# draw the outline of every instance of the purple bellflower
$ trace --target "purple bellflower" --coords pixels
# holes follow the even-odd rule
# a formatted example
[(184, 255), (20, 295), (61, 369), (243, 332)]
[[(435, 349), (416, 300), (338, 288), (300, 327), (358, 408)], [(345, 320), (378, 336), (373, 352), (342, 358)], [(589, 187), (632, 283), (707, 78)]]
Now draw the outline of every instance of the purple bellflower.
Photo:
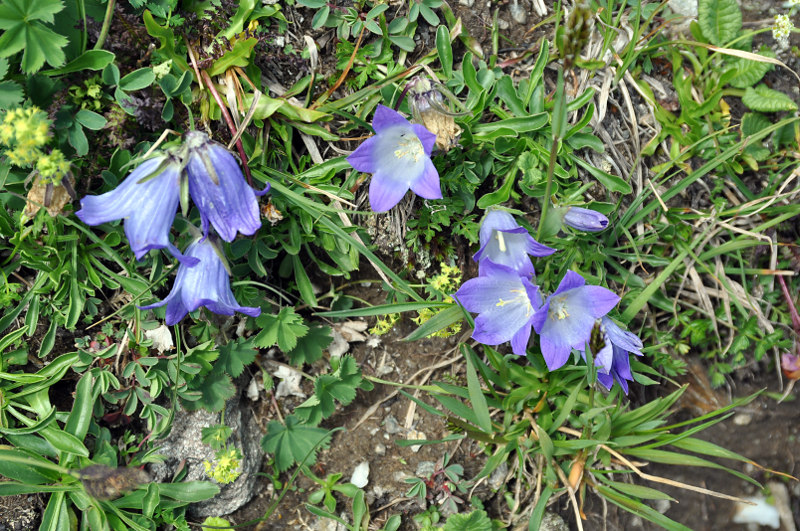
[(180, 265), (172, 290), (163, 301), (139, 308), (145, 310), (167, 305), (165, 323), (170, 326), (182, 320), (187, 314), (204, 306), (214, 313), (222, 315), (232, 315), (237, 311), (252, 317), (257, 317), (261, 311), (259, 307), (244, 307), (238, 304), (230, 288), (229, 275), (218, 249), (207, 237), (193, 241), (186, 250), (186, 255), (200, 261), (193, 268)]
[(604, 230), (608, 224), (608, 220), (606, 216), (594, 210), (574, 206), (572, 207), (567, 207), (562, 219), (563, 223), (575, 229), (590, 232), (595, 232)]
[(241, 169), (233, 154), (220, 144), (210, 140), (204, 132), (193, 131), (185, 134), (185, 145), (188, 150), (186, 171), (187, 169), (190, 195), (200, 211), (203, 235), (207, 235), (210, 222), (222, 239), (229, 242), (235, 238), (237, 231), (245, 235), (253, 235), (261, 226), (260, 214), (255, 191), (246, 183)]
[(530, 279), (535, 275), (533, 264), (528, 256), (542, 257), (552, 255), (556, 250), (539, 243), (531, 237), (526, 228), (519, 225), (511, 214), (502, 210), (490, 210), (483, 218), (480, 229), (480, 249), (472, 258), (479, 263), (479, 274), (483, 277), (486, 261), (508, 267), (516, 271), (520, 275)]
[(605, 316), (617, 303), (620, 297), (602, 286), (586, 286), (584, 277), (572, 271), (567, 271), (555, 292), (548, 297), (541, 309), (537, 311), (533, 318), (533, 327), (540, 337), (540, 347), (549, 370), (558, 369), (567, 362), (572, 349), (584, 350), (586, 343), (589, 339), (596, 319)]
[(604, 333), (605, 346), (597, 355), (597, 365), (603, 365), (605, 372), (599, 371), (597, 375), (598, 381), (609, 390), (616, 379), (626, 395), (629, 389), (628, 382), (633, 380), (630, 364), (629, 354), (642, 355), (641, 351), (643, 344), (639, 337), (631, 332), (623, 330), (608, 317), (602, 317), (602, 326)]
[(88, 225), (96, 225), (124, 218), (124, 229), (130, 245), (137, 259), (141, 259), (150, 249), (166, 248), (183, 264), (189, 266), (198, 263), (196, 259), (185, 257), (169, 240), (169, 233), (178, 208), (180, 191), (180, 164), (165, 154), (145, 161), (141, 164), (115, 189), (99, 196), (88, 196), (81, 199), (81, 209), (76, 212), (77, 217)]
[(420, 124), (410, 124), (402, 115), (384, 105), (378, 105), (372, 123), (376, 134), (365, 141), (347, 158), (348, 163), (357, 171), (373, 174), (369, 189), (369, 199), (372, 210), (376, 212), (385, 212), (395, 206), (409, 190), (426, 199), (442, 199), (438, 173), (430, 158), (431, 153), (437, 137)]
[(538, 287), (512, 269), (505, 266), (489, 262), (485, 265), (486, 275), (471, 279), (464, 283), (453, 297), (468, 311), (480, 314), (475, 319), (475, 329), (471, 338), (488, 345), (497, 345), (510, 341), (513, 353), (524, 357), (531, 333), (532, 321), (542, 303)]

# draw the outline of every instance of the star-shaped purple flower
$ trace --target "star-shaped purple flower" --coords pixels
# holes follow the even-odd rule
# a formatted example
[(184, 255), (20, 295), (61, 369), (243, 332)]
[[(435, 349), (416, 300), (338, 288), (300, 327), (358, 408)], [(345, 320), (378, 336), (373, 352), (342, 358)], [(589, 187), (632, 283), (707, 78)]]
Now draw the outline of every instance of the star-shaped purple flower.
[(643, 344), (639, 337), (631, 332), (622, 330), (614, 321), (607, 317), (603, 317), (602, 326), (604, 331), (605, 347), (597, 354), (598, 365), (603, 365), (603, 370), (599, 371), (597, 375), (598, 381), (609, 390), (616, 379), (626, 395), (629, 389), (628, 382), (633, 380), (630, 364), (629, 354), (642, 355)]
[(113, 190), (98, 196), (88, 196), (81, 199), (81, 209), (76, 212), (76, 216), (88, 225), (97, 225), (107, 222), (124, 219), (124, 229), (131, 248), (137, 259), (141, 259), (149, 250), (165, 248), (184, 264), (191, 265), (197, 261), (183, 255), (169, 240), (169, 233), (179, 204), (180, 163), (166, 154), (145, 161), (132, 171), (126, 179)]
[(462, 285), (453, 297), (468, 311), (480, 314), (475, 319), (475, 329), (472, 335), (473, 339), (487, 345), (497, 345), (510, 341), (514, 354), (524, 356), (531, 333), (532, 321), (541, 303), (539, 288), (510, 268), (489, 262), (485, 265), (486, 275), (471, 279)]
[(437, 137), (422, 125), (409, 123), (402, 115), (384, 105), (377, 105), (372, 125), (376, 134), (362, 143), (347, 159), (350, 164), (355, 170), (373, 174), (369, 189), (369, 199), (372, 210), (376, 212), (385, 212), (397, 204), (409, 189), (421, 197), (428, 199), (442, 199), (438, 173), (430, 158), (431, 153)]
[(620, 297), (602, 286), (586, 286), (584, 277), (572, 271), (567, 271), (555, 292), (548, 297), (541, 309), (536, 312), (533, 319), (533, 327), (540, 337), (540, 347), (549, 370), (555, 370), (564, 365), (568, 359), (572, 349), (584, 350), (586, 343), (589, 339), (596, 319), (603, 317), (618, 303)]
[(260, 212), (256, 198), (256, 192), (246, 182), (241, 169), (233, 154), (222, 145), (210, 140), (204, 132), (194, 131), (185, 134), (185, 145), (188, 150), (186, 169), (188, 175), (190, 195), (200, 211), (203, 235), (207, 235), (210, 222), (222, 239), (229, 242), (233, 240), (238, 232), (247, 235), (253, 235), (261, 226)]
[(541, 244), (534, 239), (525, 228), (519, 225), (511, 214), (503, 210), (489, 210), (482, 221), (480, 229), (480, 249), (472, 258), (479, 263), (479, 274), (483, 276), (487, 261), (508, 267), (516, 271), (519, 275), (529, 278), (534, 277), (535, 273), (533, 265), (528, 255), (542, 257), (552, 255), (557, 250)]
[(172, 290), (163, 301), (139, 308), (145, 310), (167, 305), (165, 322), (170, 326), (182, 320), (187, 314), (204, 306), (214, 313), (222, 315), (232, 315), (237, 311), (253, 317), (260, 315), (261, 310), (257, 307), (244, 307), (238, 304), (230, 288), (229, 275), (217, 247), (212, 243), (210, 238), (203, 238), (193, 242), (186, 250), (186, 255), (200, 261), (193, 267), (179, 266), (177, 275)]

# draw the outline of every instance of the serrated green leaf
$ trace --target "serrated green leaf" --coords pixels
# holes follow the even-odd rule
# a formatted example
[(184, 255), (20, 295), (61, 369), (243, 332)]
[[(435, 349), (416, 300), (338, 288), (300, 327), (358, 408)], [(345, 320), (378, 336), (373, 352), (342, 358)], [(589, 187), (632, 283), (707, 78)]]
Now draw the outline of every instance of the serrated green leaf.
[(481, 510), (475, 510), (467, 514), (454, 514), (449, 517), (442, 529), (444, 531), (484, 531), (492, 529), (492, 523), (485, 511)]
[[(730, 84), (737, 88), (746, 88), (754, 85), (761, 80), (766, 73), (774, 67), (770, 63), (741, 58), (730, 59), (731, 67), (735, 72), (734, 77), (730, 80)], [(761, 56), (775, 58), (776, 56), (772, 51), (762, 51), (757, 54)]]
[(0, 84), (0, 109), (9, 109), (18, 105), (22, 102), (24, 96), (22, 88), (19, 84), (13, 81), (2, 81)]
[(262, 328), (261, 332), (257, 335), (254, 342), (256, 346), (263, 348), (268, 348), (276, 344), (284, 352), (288, 352), (294, 349), (297, 345), (298, 338), (306, 335), (309, 329), (303, 322), (302, 318), (294, 312), (294, 308), (290, 307), (284, 307), (276, 315), (263, 314), (256, 319), (256, 325)]
[(316, 453), (315, 446), (327, 444), (330, 434), (327, 430), (303, 424), (296, 416), (292, 415), (285, 418), (285, 425), (275, 420), (268, 422), (267, 433), (261, 440), (263, 450), (274, 455), (275, 463), (274, 467), (277, 472), (285, 471), (294, 464), (299, 463), (308, 456), (305, 464), (310, 466), (316, 462)]
[(227, 400), (234, 396), (236, 389), (231, 380), (230, 376), (222, 372), (212, 371), (203, 381), (199, 389), (201, 396), (198, 400), (189, 402), (183, 402), (184, 407), (188, 410), (195, 410), (202, 408), (212, 412), (217, 412), (222, 410)]
[(747, 137), (757, 133), (771, 125), (771, 121), (765, 116), (759, 113), (746, 113), (742, 116), (741, 123), (741, 130), (743, 137)]
[(351, 356), (345, 355), (341, 360), (338, 368), (334, 373), (319, 375), (315, 382), (315, 394), (295, 409), (295, 414), (310, 425), (317, 425), (321, 420), (330, 416), (335, 410), (337, 400), (343, 405), (347, 405), (356, 397), (356, 391), (362, 384), (361, 372), (355, 359)]
[(741, 101), (749, 108), (756, 111), (765, 112), (792, 111), (797, 110), (798, 106), (790, 97), (783, 93), (769, 88), (763, 84), (754, 88), (750, 87), (747, 88)]
[(23, 72), (30, 74), (39, 70), (43, 65), (45, 61), (52, 67), (58, 67), (65, 63), (66, 59), (63, 49), (68, 43), (68, 39), (61, 35), (38, 23), (28, 25), (26, 33), (26, 43), (21, 65)]
[(315, 325), (310, 327), (306, 335), (299, 338), (296, 347), (287, 353), (291, 364), (297, 366), (307, 363), (312, 363), (318, 360), (322, 357), (323, 351), (332, 342), (331, 328), (327, 326), (317, 326)]
[(243, 371), (245, 366), (253, 362), (257, 353), (250, 341), (240, 338), (235, 341), (230, 341), (219, 349), (219, 357), (216, 362), (214, 367), (215, 371), (223, 371), (236, 379)]
[(698, 22), (702, 31), (704, 36), (713, 44), (721, 46), (735, 38), (738, 34), (742, 26), (742, 15), (737, 0), (699, 0), (698, 5)]

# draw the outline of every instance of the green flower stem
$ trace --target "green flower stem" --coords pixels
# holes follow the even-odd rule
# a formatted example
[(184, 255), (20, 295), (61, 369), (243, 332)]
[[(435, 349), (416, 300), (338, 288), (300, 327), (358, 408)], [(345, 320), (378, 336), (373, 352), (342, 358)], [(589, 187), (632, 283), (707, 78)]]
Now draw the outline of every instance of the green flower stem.
[(567, 122), (566, 99), (564, 88), (564, 78), (563, 69), (559, 69), (558, 74), (556, 91), (554, 97), (554, 104), (552, 118), (552, 130), (553, 142), (551, 147), (547, 173), (547, 179), (545, 193), (542, 206), (542, 211), (537, 230), (536, 240), (541, 240), (543, 229), (545, 225), (545, 220), (551, 204), (552, 184), (557, 155), (560, 142), (563, 138), (566, 131)]
[(552, 185), (554, 169), (560, 140), (554, 139), (551, 148), (550, 156), (548, 164), (546, 185), (544, 199), (543, 197), (542, 211), (537, 230), (536, 240), (540, 242), (544, 224), (551, 202)]
[(107, 6), (106, 11), (100, 33), (96, 42), (93, 49), (98, 50), (102, 49), (106, 38), (108, 34), (113, 16), (116, 0), (107, 0)]

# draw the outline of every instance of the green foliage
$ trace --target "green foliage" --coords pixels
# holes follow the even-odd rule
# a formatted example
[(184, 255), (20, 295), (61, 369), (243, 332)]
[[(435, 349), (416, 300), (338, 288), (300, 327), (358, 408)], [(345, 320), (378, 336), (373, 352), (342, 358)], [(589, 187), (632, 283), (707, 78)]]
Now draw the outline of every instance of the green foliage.
[(63, 49), (68, 43), (67, 38), (57, 33), (46, 25), (54, 23), (54, 15), (64, 10), (64, 4), (59, 0), (4, 0), (0, 5), (0, 29), (5, 30), (0, 39), (0, 57), (7, 58), (23, 50), (21, 65), (23, 72), (30, 74), (37, 72), (46, 62), (53, 67), (60, 67), (66, 59)]
[(316, 460), (316, 454), (319, 449), (327, 445), (330, 437), (328, 430), (312, 426), (302, 422), (298, 417), (291, 415), (286, 418), (284, 423), (273, 420), (268, 423), (266, 435), (262, 438), (261, 445), (264, 450), (274, 456), (274, 467), (276, 471), (281, 472), (296, 464), (313, 465)]
[(262, 315), (256, 319), (255, 324), (261, 330), (256, 337), (254, 341), (256, 346), (263, 348), (268, 348), (276, 344), (283, 352), (289, 352), (296, 348), (298, 344), (298, 338), (306, 335), (309, 331), (309, 327), (303, 323), (303, 318), (296, 314), (294, 308), (290, 307), (283, 307), (278, 313), (274, 315), (262, 313)]
[(336, 407), (336, 401), (346, 406), (355, 398), (357, 389), (372, 390), (372, 384), (362, 378), (361, 371), (353, 357), (345, 354), (339, 361), (338, 366), (334, 372), (318, 376), (315, 381), (314, 394), (301, 404), (295, 408), (295, 414), (307, 424), (313, 426), (318, 425), (323, 419), (332, 415)]
[(754, 88), (749, 86), (741, 100), (746, 106), (752, 110), (762, 112), (795, 111), (798, 108), (797, 103), (788, 96), (778, 91), (769, 88), (762, 84)]
[(713, 44), (719, 46), (724, 46), (738, 35), (742, 25), (742, 15), (736, 0), (698, 0), (698, 21), (705, 37)]

